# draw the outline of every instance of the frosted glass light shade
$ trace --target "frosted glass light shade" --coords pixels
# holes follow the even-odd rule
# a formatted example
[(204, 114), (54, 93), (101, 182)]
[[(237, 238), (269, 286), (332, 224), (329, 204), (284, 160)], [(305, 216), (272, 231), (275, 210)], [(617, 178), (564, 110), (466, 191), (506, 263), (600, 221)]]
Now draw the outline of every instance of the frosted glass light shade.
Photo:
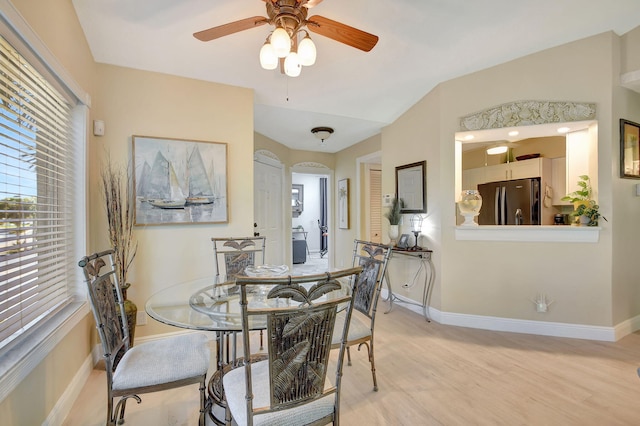
[(263, 69), (272, 70), (276, 68), (278, 64), (278, 58), (271, 44), (267, 42), (262, 47), (260, 51), (260, 63)]
[(304, 66), (310, 66), (314, 64), (316, 60), (316, 49), (315, 45), (308, 35), (299, 43), (297, 51), (299, 58), (300, 64)]
[(292, 52), (285, 58), (284, 65), (285, 74), (291, 77), (296, 77), (300, 75), (301, 71), (301, 66), (299, 60), (298, 54), (296, 52)]
[(286, 57), (289, 53), (291, 49), (291, 40), (286, 30), (280, 27), (272, 33), (270, 38), (270, 42), (275, 52), (278, 57), (282, 58)]
[(502, 154), (506, 152), (507, 152), (508, 148), (507, 146), (499, 146), (497, 147), (493, 147), (486, 150), (486, 153), (489, 155), (493, 155)]

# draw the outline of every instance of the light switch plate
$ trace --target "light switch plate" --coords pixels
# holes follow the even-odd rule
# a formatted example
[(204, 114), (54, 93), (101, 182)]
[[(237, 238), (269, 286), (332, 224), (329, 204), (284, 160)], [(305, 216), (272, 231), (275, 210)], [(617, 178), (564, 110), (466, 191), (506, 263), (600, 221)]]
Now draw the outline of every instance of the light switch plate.
[(382, 200), (382, 206), (385, 207), (390, 207), (392, 203), (392, 198), (393, 200), (394, 196), (393, 194), (384, 194)]
[(105, 126), (104, 121), (100, 120), (94, 120), (93, 125), (93, 132), (94, 136), (104, 136), (105, 132)]

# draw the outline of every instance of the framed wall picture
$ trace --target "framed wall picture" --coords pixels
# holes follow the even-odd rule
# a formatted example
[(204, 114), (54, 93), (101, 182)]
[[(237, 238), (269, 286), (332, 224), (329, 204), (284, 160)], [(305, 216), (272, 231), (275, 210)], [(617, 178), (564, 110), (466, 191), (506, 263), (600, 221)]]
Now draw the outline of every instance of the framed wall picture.
[(640, 124), (635, 123), (624, 119), (620, 119), (620, 176), (623, 178), (629, 178), (640, 179)]
[(193, 224), (204, 223), (228, 223), (227, 168), (227, 144), (223, 143), (143, 136), (132, 136), (134, 171), (133, 183), (136, 197), (135, 210), (135, 225)]
[(291, 203), (292, 209), (292, 216), (297, 218), (301, 214), (304, 209), (304, 185), (300, 184), (292, 184), (292, 199)]
[(404, 201), (404, 208), (400, 209), (402, 214), (415, 213), (426, 213), (426, 161), (423, 161), (396, 167), (396, 197)]
[(403, 248), (405, 249), (409, 247), (409, 234), (402, 234), (398, 241), (397, 247), (399, 248)]
[(340, 229), (349, 229), (349, 179), (343, 179), (338, 182), (338, 224)]

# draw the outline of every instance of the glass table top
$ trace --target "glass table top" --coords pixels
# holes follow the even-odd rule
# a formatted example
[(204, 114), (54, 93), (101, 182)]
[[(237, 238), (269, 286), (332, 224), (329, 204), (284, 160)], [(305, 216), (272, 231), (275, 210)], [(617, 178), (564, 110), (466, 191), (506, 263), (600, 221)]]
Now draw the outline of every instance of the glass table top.
[[(217, 285), (215, 277), (206, 277), (168, 287), (157, 292), (148, 299), (145, 305), (145, 309), (149, 316), (158, 321), (170, 325), (190, 329), (214, 331), (242, 331), (242, 322), (239, 290), (233, 281), (224, 281)], [(287, 299), (267, 299), (269, 286), (259, 286), (256, 290), (248, 295), (249, 307), (273, 307), (286, 306)], [(339, 280), (342, 285), (342, 290), (327, 294), (322, 298), (331, 298), (340, 297), (349, 292), (348, 280)], [(256, 330), (266, 328), (266, 318), (255, 316), (250, 319), (250, 327)]]

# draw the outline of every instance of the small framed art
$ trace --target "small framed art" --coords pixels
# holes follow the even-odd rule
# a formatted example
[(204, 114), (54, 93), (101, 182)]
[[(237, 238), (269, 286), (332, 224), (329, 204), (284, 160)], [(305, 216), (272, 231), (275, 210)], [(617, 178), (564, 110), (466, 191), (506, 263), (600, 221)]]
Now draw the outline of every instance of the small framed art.
[(625, 178), (629, 178), (640, 179), (640, 124), (635, 123), (624, 119), (620, 119), (620, 177)]

